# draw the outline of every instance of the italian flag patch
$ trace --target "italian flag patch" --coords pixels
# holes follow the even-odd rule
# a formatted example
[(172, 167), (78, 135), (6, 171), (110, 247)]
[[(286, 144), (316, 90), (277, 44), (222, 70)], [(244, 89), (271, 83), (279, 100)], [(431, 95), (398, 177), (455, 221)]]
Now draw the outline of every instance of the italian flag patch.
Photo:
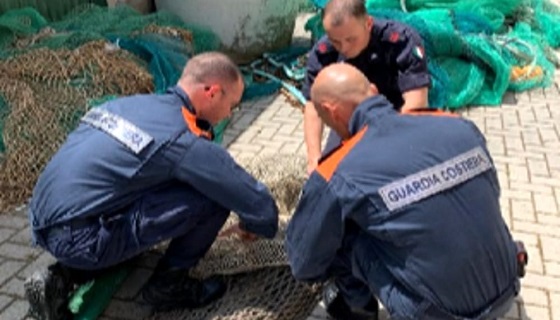
[(414, 55), (420, 59), (423, 59), (424, 57), (424, 50), (423, 48), (419, 46), (415, 46), (413, 50)]

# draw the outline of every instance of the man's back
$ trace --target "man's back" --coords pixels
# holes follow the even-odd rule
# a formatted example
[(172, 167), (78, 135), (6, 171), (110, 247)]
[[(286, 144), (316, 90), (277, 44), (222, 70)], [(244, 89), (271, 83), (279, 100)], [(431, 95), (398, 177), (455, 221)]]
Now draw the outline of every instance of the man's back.
[[(361, 195), (351, 204), (346, 204), (351, 210), (343, 210), (344, 218), (352, 220), (364, 231), (371, 235), (376, 254), (394, 277), (406, 287), (435, 304), (456, 314), (477, 311), (509, 287), (516, 279), (515, 247), (501, 216), (499, 205), (499, 186), (495, 171), (481, 136), (472, 124), (459, 118), (424, 115), (399, 115), (389, 110), (384, 116), (375, 111), (364, 114), (366, 128), (363, 136), (338, 166), (330, 181), (331, 186), (339, 199), (353, 198), (347, 194)], [(457, 308), (457, 301), (464, 303)]]
[[(187, 126), (182, 115), (183, 100), (176, 94), (159, 95), (142, 95), (123, 98), (110, 102), (95, 109), (84, 118), (88, 123), (82, 121), (77, 129), (68, 136), (67, 140), (51, 160), (40, 177), (36, 187), (30, 209), (44, 214), (36, 214), (40, 220), (35, 222), (38, 226), (45, 226), (78, 216), (86, 216), (92, 213), (115, 210), (130, 203), (140, 195), (139, 191), (157, 187), (170, 180), (173, 167), (179, 160), (194, 137), (188, 133)], [(103, 126), (114, 126), (119, 127), (109, 134)], [(122, 126), (132, 129), (122, 134)], [(121, 121), (118, 126), (113, 121)]]

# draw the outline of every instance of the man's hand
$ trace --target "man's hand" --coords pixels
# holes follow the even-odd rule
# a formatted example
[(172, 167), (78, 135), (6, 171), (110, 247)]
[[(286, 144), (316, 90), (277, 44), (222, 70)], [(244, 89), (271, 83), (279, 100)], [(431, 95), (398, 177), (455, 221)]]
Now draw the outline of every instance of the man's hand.
[(241, 241), (248, 243), (253, 242), (258, 239), (257, 235), (249, 232), (242, 229), (238, 222), (237, 224), (236, 224), (221, 232), (218, 236), (219, 237), (228, 237), (232, 235), (237, 235)]

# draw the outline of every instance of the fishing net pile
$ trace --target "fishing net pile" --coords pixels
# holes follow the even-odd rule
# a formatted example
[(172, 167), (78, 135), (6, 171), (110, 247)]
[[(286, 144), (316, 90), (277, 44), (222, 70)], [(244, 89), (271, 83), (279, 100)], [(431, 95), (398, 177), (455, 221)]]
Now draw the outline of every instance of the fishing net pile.
[[(38, 176), (52, 156), (88, 110), (117, 97), (136, 94), (162, 92), (177, 81), (184, 65), (193, 54), (218, 48), (219, 42), (211, 32), (186, 24), (176, 17), (164, 11), (142, 16), (128, 7), (108, 8), (87, 3), (70, 10), (61, 7), (56, 11), (49, 7), (25, 8), (5, 11), (0, 5), (0, 211), (24, 203), (29, 197)], [(266, 183), (277, 200), (281, 214), (280, 231), (275, 239), (243, 244), (236, 238), (223, 238), (216, 242), (207, 256), (193, 273), (200, 277), (217, 274), (228, 275), (229, 290), (225, 297), (213, 305), (193, 312), (185, 310), (174, 314), (155, 315), (156, 318), (207, 319), (305, 319), (313, 310), (318, 300), (318, 289), (295, 281), (287, 264), (283, 243), (286, 225), (297, 201), (305, 176), (305, 160), (293, 157), (282, 159), (253, 159), (245, 161), (246, 167), (258, 178)], [(233, 214), (226, 226), (236, 222)], [(259, 95), (248, 91), (249, 97)], [(220, 134), (224, 124), (215, 131)]]
[[(268, 186), (278, 205), (280, 213), (280, 227), (277, 236), (272, 240), (261, 239), (249, 244), (242, 243), (237, 237), (219, 238), (193, 272), (193, 276), (204, 278), (211, 275), (225, 275), (228, 283), (228, 290), (223, 298), (205, 308), (193, 310), (185, 310), (156, 314), (150, 320), (176, 319), (191, 320), (243, 320), (248, 319), (271, 320), (305, 320), (311, 314), (319, 299), (319, 287), (299, 283), (292, 277), (283, 245), (286, 226), (296, 206), (305, 178), (306, 159), (296, 156), (283, 156), (265, 157), (242, 161), (247, 170)], [(236, 222), (235, 214), (231, 216), (224, 229)]]
[(37, 178), (47, 162), (87, 110), (115, 97), (143, 93), (160, 92), (175, 84), (188, 58), (194, 53), (213, 49), (218, 46), (217, 38), (209, 31), (187, 25), (175, 16), (162, 12), (144, 16), (127, 7), (120, 7), (113, 9), (89, 4), (74, 8), (61, 20), (49, 21), (35, 9), (29, 8), (10, 10), (0, 16), (0, 211), (24, 203), (30, 195)]
[[(505, 91), (521, 91), (551, 85), (557, 59), (552, 49), (560, 47), (560, 8), (547, 0), (366, 0), (367, 11), (376, 18), (399, 20), (415, 28), (424, 40), (425, 50), (429, 60), (429, 70), (432, 76), (432, 87), (429, 98), (431, 107), (456, 109), (468, 106), (485, 105), (500, 105)], [(314, 38), (320, 37), (323, 33), (319, 15), (309, 19), (306, 28), (312, 31)], [(328, 0), (312, 0), (318, 8), (323, 8)]]

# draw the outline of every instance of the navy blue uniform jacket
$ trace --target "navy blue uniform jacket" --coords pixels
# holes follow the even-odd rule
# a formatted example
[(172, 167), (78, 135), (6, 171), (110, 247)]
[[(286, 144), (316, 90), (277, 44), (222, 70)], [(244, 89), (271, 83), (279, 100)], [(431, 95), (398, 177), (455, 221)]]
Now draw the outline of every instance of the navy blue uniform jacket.
[(144, 194), (174, 181), (179, 181), (190, 185), (216, 203), (237, 213), (240, 217), (246, 230), (267, 237), (272, 237), (277, 233), (278, 212), (274, 201), (265, 185), (257, 181), (236, 163), (225, 149), (211, 141), (211, 126), (206, 122), (197, 118), (186, 93), (178, 86), (163, 95), (140, 95), (114, 100), (89, 111), (48, 164), (40, 176), (33, 193), (29, 213), (33, 230), (38, 230), (74, 219), (82, 219), (116, 212), (132, 203)]
[[(398, 114), (384, 97), (378, 95), (363, 102), (354, 113), (349, 128), (353, 136), (332, 153), (326, 156), (304, 186), (300, 202), (287, 230), (286, 248), (293, 273), (297, 279), (307, 281), (325, 280), (329, 276), (328, 271), (345, 238), (357, 233), (365, 234), (375, 249), (368, 258), (373, 263), (382, 263), (395, 280), (413, 293), (447, 310), (478, 310), (498, 296), (517, 281), (515, 253), (515, 245), (501, 215), (497, 174), (481, 133), (472, 122), (456, 116), (442, 116), (438, 113)], [(348, 227), (357, 226), (357, 230)]]
[(427, 62), (424, 50), (423, 41), (415, 30), (404, 24), (394, 21), (375, 19), (371, 32), (371, 36), (369, 44), (357, 57), (350, 59), (345, 58), (335, 49), (326, 36), (322, 37), (311, 50), (308, 56), (305, 79), (302, 89), (302, 93), (306, 99), (310, 101), (310, 89), (318, 73), (329, 64), (343, 61), (354, 66), (366, 75), (370, 82), (374, 83), (380, 92), (394, 105), (396, 109), (400, 109), (404, 103), (402, 95), (408, 91), (431, 86), (431, 79), (427, 67)]

